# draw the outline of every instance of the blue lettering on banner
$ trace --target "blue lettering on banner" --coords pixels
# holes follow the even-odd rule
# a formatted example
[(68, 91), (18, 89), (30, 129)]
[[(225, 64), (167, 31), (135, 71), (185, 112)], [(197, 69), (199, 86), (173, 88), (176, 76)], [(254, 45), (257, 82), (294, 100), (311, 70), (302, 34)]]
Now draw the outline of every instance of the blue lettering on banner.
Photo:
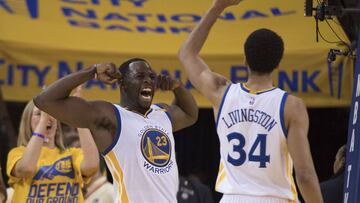
[(109, 30), (121, 30), (129, 32), (132, 32), (132, 30), (124, 26), (118, 25), (111, 25), (113, 26), (109, 26), (108, 29)]
[[(81, 9), (77, 8), (73, 8), (64, 6), (61, 9), (63, 16), (68, 19), (74, 17), (90, 20), (100, 20), (104, 21), (115, 20), (120, 20), (126, 22), (149, 22), (150, 20), (154, 20), (158, 22), (167, 22), (171, 21), (177, 23), (195, 23), (201, 20), (201, 14), (189, 13), (177, 13), (165, 15), (166, 14), (152, 13), (133, 13), (135, 12), (127, 13), (123, 13), (111, 12), (102, 14), (98, 14), (95, 9), (87, 8), (83, 8)], [(231, 12), (227, 12), (218, 17), (220, 20), (229, 21), (243, 20), (247, 20), (255, 18), (259, 18), (279, 17), (288, 15), (292, 15), (296, 13), (294, 10), (286, 11), (282, 12), (277, 6), (273, 8), (269, 8), (269, 11), (265, 11), (251, 10), (246, 11), (241, 15), (238, 16)]]
[[(48, 74), (50, 70), (50, 66), (47, 66), (43, 68), (39, 68), (37, 65), (33, 64), (19, 64), (15, 65), (13, 64), (9, 64), (8, 63), (7, 68), (6, 80), (1, 80), (0, 78), (0, 85), (6, 84), (7, 85), (13, 85), (15, 77), (14, 73), (15, 69), (19, 72), (21, 76), (20, 75), (21, 85), (23, 86), (27, 86), (29, 85), (29, 81), (30, 75), (31, 74), (35, 75), (37, 79), (37, 85), (41, 87), (46, 84), (45, 83), (45, 78), (47, 74)], [(2, 69), (5, 64), (5, 60), (0, 59), (0, 69), (1, 67)]]
[(281, 11), (278, 7), (274, 7), (270, 9), (272, 14), (275, 16), (278, 16), (291, 15), (296, 13), (297, 12), (293, 10), (287, 11), (283, 11), (285, 12)]
[(156, 33), (166, 33), (166, 32), (165, 28), (161, 27), (157, 26), (159, 27), (150, 28), (152, 27), (144, 26), (138, 26), (137, 28), (138, 32), (143, 33), (148, 31)]
[(316, 85), (314, 81), (317, 76), (319, 75), (320, 71), (314, 71), (309, 77), (309, 72), (305, 71), (303, 71), (302, 74), (302, 91), (304, 92), (308, 92), (308, 87), (312, 87), (310, 88), (315, 92), (320, 92), (320, 88)]
[(7, 2), (8, 1), (2, 0), (0, 0), (0, 8), (1, 8), (8, 12), (9, 13), (14, 13), (14, 12), (11, 8)]
[[(24, 0), (20, 1), (16, 4), (15, 5), (17, 5), (12, 7), (9, 5), (13, 5), (15, 4), (9, 4), (10, 0), (0, 0), (0, 10), (1, 8), (10, 14), (21, 14), (30, 15), (28, 16), (32, 19), (37, 19), (38, 17), (38, 0)], [(21, 4), (22, 2), (27, 9), (27, 13), (24, 13), (23, 9), (20, 9), (23, 7), (18, 4)]]
[(103, 19), (107, 21), (113, 20), (117, 20), (127, 22), (131, 21), (128, 19), (130, 18), (127, 18), (124, 16), (118, 13), (108, 13)]
[[(136, 7), (143, 7), (145, 2), (149, 1), (147, 0), (109, 0), (106, 2), (111, 4), (109, 5), (116, 7), (120, 6), (121, 1), (122, 2), (125, 2), (130, 3)], [(62, 0), (62, 2), (67, 3), (75, 4), (88, 5), (101, 5), (101, 1), (99, 0), (87, 0), (89, 1), (83, 0)], [(103, 0), (102, 2), (104, 2)]]
[[(197, 23), (201, 18), (202, 14), (186, 13), (182, 13), (167, 15), (159, 13), (128, 13), (122, 14), (113, 12), (109, 13), (101, 14), (103, 16), (99, 17), (95, 6), (100, 6), (104, 4), (114, 7), (118, 7), (122, 5), (122, 3), (129, 3), (136, 7), (142, 8), (148, 0), (109, 0), (105, 1), (95, 0), (61, 0), (62, 4), (60, 10), (64, 17), (70, 24), (68, 25), (83, 28), (83, 27), (94, 28), (100, 28), (106, 30), (115, 30), (108, 27), (114, 27), (114, 25), (103, 25), (102, 22), (95, 22), (73, 21), (76, 19), (68, 19), (73, 18), (85, 20), (101, 20), (105, 22), (112, 20), (116, 20), (126, 22), (132, 21), (141, 23), (145, 22), (149, 22), (149, 20), (155, 20), (161, 23), (168, 22), (170, 21), (176, 23)], [(231, 12), (227, 12), (221, 15), (219, 19), (227, 21), (244, 20), (284, 16), (297, 14), (295, 10), (289, 10), (285, 11), (278, 7), (272, 7), (265, 10), (259, 10), (253, 9), (245, 11), (241, 15), (236, 15)], [(14, 6), (10, 2), (10, 0), (0, 0), (0, 9), (10, 14), (23, 14), (27, 15), (32, 19), (39, 19), (39, 0), (24, 0), (22, 1), (26, 9), (25, 14), (21, 6)], [(77, 5), (88, 6), (92, 7), (79, 7)], [(141, 29), (139, 29), (135, 30), (141, 33)], [(169, 32), (173, 34), (177, 32)], [(83, 26), (85, 25), (92, 25), (90, 26)], [(77, 6), (76, 8), (71, 6)], [(124, 29), (118, 29), (125, 31)], [(156, 33), (162, 33), (161, 31)]]
[[(289, 77), (285, 71), (281, 71), (279, 72), (278, 85), (279, 88), (284, 89), (289, 88), (290, 91), (294, 92), (298, 92), (299, 90), (299, 71), (295, 69), (292, 73), (292, 78), (289, 78)], [(318, 76), (320, 74), (320, 70), (313, 70), (312, 72), (308, 71), (301, 71), (301, 91), (304, 92), (309, 92), (311, 88), (312, 92), (321, 92), (320, 88), (316, 85), (315, 80)]]
[(201, 20), (201, 16), (193, 14), (176, 14), (178, 15), (174, 15), (170, 18), (174, 21), (177, 22), (186, 22), (184, 23), (191, 22), (197, 22)]
[(81, 0), (62, 0), (62, 2), (75, 4), (79, 4), (86, 5), (87, 3), (87, 1)]
[(147, 17), (149, 17), (152, 15), (150, 14), (134, 13), (130, 13), (128, 14), (130, 17), (134, 16), (137, 20), (139, 22), (147, 22)]
[[(46, 85), (45, 81), (52, 71), (57, 75), (55, 79), (59, 79), (71, 73), (81, 70), (86, 67), (82, 61), (71, 63), (60, 59), (55, 67), (48, 66), (40, 67), (35, 64), (10, 64), (4, 59), (0, 59), (0, 68), (5, 74), (0, 75), (0, 85), (12, 86), (15, 85), (20, 85), (24, 87), (34, 83), (39, 87)], [(282, 89), (292, 92), (322, 92), (319, 86), (316, 82), (320, 74), (320, 70), (294, 70), (286, 72), (284, 71), (279, 71), (278, 76), (278, 82), (277, 86)], [(228, 71), (228, 75), (224, 74), (234, 83), (239, 83), (246, 82), (248, 78), (248, 70), (246, 66), (242, 65), (231, 65)], [(187, 89), (192, 89), (193, 87), (190, 81), (182, 77), (182, 70), (180, 69), (170, 70), (173, 68), (162, 68), (159, 72), (165, 75), (171, 75), (183, 81)], [(97, 88), (101, 90), (105, 90), (109, 89), (114, 90), (118, 88), (116, 83), (111, 86), (107, 86), (102, 82), (94, 79), (87, 81), (84, 87), (87, 89)], [(35, 80), (30, 80), (30, 76), (35, 77)]]
[(236, 20), (236, 18), (234, 14), (230, 12), (225, 12), (224, 14), (219, 16), (219, 19), (226, 20), (232, 20), (232, 21)]
[[(61, 78), (67, 75), (72, 73), (71, 69), (68, 63), (64, 61), (59, 61), (58, 66), (58, 78)], [(83, 63), (81, 62), (77, 62), (76, 65), (76, 71), (82, 70), (83, 68)]]
[(81, 21), (69, 20), (69, 24), (73, 26), (79, 27), (94, 28), (100, 28), (100, 25), (98, 23), (89, 21)]
[(290, 91), (294, 92), (298, 91), (298, 72), (296, 71), (295, 70), (292, 74), (292, 78), (290, 79), (285, 71), (279, 71), (278, 87), (282, 89), (285, 89), (285, 82)]
[[(187, 13), (176, 13), (168, 15), (155, 13), (125, 13), (111, 12), (103, 14), (104, 13), (97, 13), (96, 9), (90, 8), (73, 8), (68, 5), (61, 8), (63, 15), (68, 22), (70, 26), (81, 28), (99, 29), (113, 31), (119, 31), (143, 33), (153, 33), (162, 34), (167, 33), (174, 34), (178, 34), (182, 32), (187, 33), (191, 32), (191, 27), (188, 26), (184, 27), (180, 27), (172, 25), (164, 26), (158, 26), (152, 27), (136, 24), (128, 25), (130, 24), (117, 24), (120, 23), (144, 23), (152, 21), (160, 23), (164, 23), (166, 22), (171, 23), (193, 24), (201, 20), (201, 14)], [(248, 20), (256, 18), (265, 18), (292, 15), (297, 12), (293, 10), (283, 11), (277, 7), (271, 7), (268, 11), (250, 10), (244, 12), (243, 14), (237, 15), (231, 12), (227, 12), (221, 15), (218, 19), (225, 21)]]
[(187, 27), (181, 27), (183, 28), (175, 27), (170, 27), (170, 29), (171, 33), (176, 34), (180, 33), (181, 32), (190, 33), (193, 28), (189, 26)]
[(241, 18), (241, 19), (245, 19), (254, 18), (260, 17), (262, 18), (267, 17), (267, 15), (258, 11), (254, 10), (248, 10), (250, 11), (246, 11)]
[(40, 86), (44, 86), (45, 84), (45, 77), (48, 72), (49, 72), (50, 68), (50, 66), (45, 67), (43, 70), (41, 70), (35, 65), (18, 65), (17, 68), (21, 70), (22, 70), (24, 76), (22, 81), (22, 85), (24, 86), (28, 85), (28, 81), (29, 75), (28, 77), (29, 71), (31, 71), (37, 75), (38, 81), (37, 85)]
[(89, 19), (97, 19), (96, 12), (94, 10), (88, 9), (86, 11), (82, 11), (76, 10), (72, 8), (63, 7), (62, 9), (64, 16), (69, 17), (78, 16)]

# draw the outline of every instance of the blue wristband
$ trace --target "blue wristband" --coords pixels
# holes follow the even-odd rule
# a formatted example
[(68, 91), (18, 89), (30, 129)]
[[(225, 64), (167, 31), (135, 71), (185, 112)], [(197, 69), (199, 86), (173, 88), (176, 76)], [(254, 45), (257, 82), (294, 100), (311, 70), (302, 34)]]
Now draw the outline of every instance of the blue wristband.
[(43, 142), (47, 142), (50, 140), (42, 134), (40, 133), (33, 132), (32, 135), (33, 136), (39, 137), (43, 139), (45, 141)]
[(44, 139), (45, 139), (45, 136), (44, 135), (39, 133), (34, 132), (33, 131), (32, 136), (36, 136), (41, 138)]

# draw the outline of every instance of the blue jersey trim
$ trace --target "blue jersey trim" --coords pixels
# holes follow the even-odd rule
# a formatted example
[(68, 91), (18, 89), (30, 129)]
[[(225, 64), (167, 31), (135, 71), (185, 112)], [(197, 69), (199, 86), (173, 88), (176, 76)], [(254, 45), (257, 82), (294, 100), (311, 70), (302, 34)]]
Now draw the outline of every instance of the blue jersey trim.
[(284, 111), (286, 100), (288, 96), (288, 94), (289, 93), (285, 92), (282, 98), (280, 106), (280, 120), (282, 129), (285, 136), (286, 138), (287, 136), (287, 134), (288, 132), (285, 125)]
[(253, 91), (251, 90), (247, 87), (246, 87), (244, 83), (241, 83), (240, 86), (242, 90), (248, 93), (258, 95), (268, 92), (272, 91), (276, 89), (276, 87), (275, 87), (268, 89), (257, 91)]
[(162, 109), (164, 109), (166, 114), (172, 124), (172, 118), (170, 114), (166, 109), (161, 106), (161, 104), (153, 104), (155, 105)]
[(111, 145), (102, 152), (103, 156), (104, 156), (112, 150), (117, 143), (120, 137), (121, 127), (122, 127), (121, 124), (121, 117), (119, 111), (116, 107), (117, 106), (113, 106), (113, 109), (115, 113), (117, 122), (118, 124), (115, 135), (115, 139), (113, 141)]
[(218, 113), (217, 118), (215, 124), (216, 129), (217, 129), (220, 116), (224, 101), (229, 89), (231, 88), (229, 87), (233, 84), (231, 82), (226, 89), (223, 96), (220, 104)]
[(276, 89), (276, 87), (273, 88), (268, 90), (261, 91), (256, 93), (258, 95), (272, 91)]
[(250, 93), (250, 90), (246, 88), (243, 84), (242, 82), (240, 85), (240, 86), (242, 90), (248, 93)]

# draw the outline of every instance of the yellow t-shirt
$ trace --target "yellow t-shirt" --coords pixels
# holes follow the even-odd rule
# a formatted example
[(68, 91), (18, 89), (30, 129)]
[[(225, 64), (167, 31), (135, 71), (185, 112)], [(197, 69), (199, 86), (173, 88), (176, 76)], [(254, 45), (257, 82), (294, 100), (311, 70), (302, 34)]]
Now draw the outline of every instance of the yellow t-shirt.
[(17, 147), (11, 150), (8, 155), (7, 166), (7, 174), (9, 177), (9, 183), (14, 189), (14, 193), (12, 202), (17, 203), (52, 203), (59, 202), (80, 203), (84, 203), (83, 195), (81, 189), (83, 185), (84, 181), (81, 174), (81, 170), (80, 166), (83, 159), (83, 154), (81, 149), (75, 148), (66, 149), (62, 154), (58, 148), (51, 149), (46, 147), (42, 147), (40, 156), (37, 165), (37, 169), (35, 175), (30, 178), (18, 178), (11, 175), (11, 172), (16, 163), (23, 155), (25, 148), (26, 147), (22, 146), (21, 147)]

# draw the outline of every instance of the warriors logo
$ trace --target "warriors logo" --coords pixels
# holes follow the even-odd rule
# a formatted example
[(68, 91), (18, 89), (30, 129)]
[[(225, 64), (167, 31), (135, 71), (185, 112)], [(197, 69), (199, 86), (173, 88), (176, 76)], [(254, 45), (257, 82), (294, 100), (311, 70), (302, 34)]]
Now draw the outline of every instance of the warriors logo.
[(157, 167), (162, 167), (166, 166), (169, 162), (171, 157), (171, 143), (169, 138), (168, 135), (161, 131), (157, 129), (147, 129), (143, 134), (141, 142), (141, 150), (144, 157), (149, 163)]

